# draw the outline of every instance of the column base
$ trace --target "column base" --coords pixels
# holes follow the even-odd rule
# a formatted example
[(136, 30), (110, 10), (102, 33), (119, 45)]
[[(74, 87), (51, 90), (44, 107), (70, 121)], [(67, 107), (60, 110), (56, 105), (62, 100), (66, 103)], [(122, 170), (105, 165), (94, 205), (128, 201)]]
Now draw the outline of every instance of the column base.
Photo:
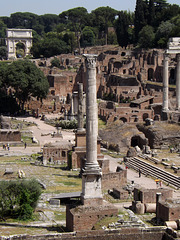
[(82, 172), (82, 188), (81, 201), (83, 205), (95, 205), (102, 204), (103, 198), (101, 188), (101, 181), (102, 173), (100, 168), (96, 169), (83, 169)]

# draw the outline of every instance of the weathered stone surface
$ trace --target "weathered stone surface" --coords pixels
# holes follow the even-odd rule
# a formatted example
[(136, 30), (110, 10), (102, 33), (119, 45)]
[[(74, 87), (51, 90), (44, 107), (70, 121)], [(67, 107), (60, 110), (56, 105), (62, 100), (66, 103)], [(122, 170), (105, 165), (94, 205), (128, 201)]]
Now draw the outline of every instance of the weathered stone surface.
[(180, 126), (177, 124), (170, 124), (162, 122), (154, 122), (156, 123), (152, 126), (145, 126), (142, 124), (138, 124), (137, 127), (139, 130), (145, 134), (146, 138), (148, 138), (150, 147), (153, 148), (159, 148), (165, 146), (176, 145), (176, 144), (178, 145), (180, 141)]

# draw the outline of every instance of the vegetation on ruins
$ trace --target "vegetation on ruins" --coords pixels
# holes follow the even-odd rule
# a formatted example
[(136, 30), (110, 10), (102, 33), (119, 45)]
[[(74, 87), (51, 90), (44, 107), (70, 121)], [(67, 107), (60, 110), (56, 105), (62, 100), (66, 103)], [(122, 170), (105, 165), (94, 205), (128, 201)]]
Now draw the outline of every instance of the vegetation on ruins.
[(49, 87), (48, 81), (41, 70), (37, 68), (35, 64), (28, 60), (18, 60), (20, 61), (15, 61), (10, 64), (6, 64), (2, 63), (0, 65), (0, 83), (1, 89), (0, 96), (4, 102), (5, 101), (9, 99), (12, 101), (8, 101), (12, 104), (8, 109), (8, 107), (6, 103), (6, 108), (5, 110), (9, 109), (10, 112), (16, 112), (18, 108), (17, 105), (18, 102), (19, 109), (23, 110), (25, 102), (29, 99), (30, 96), (36, 97), (41, 100), (46, 97)]
[[(37, 15), (29, 12), (17, 12), (10, 15), (10, 17), (0, 17), (0, 58), (4, 58), (5, 51), (1, 47), (5, 46), (6, 28), (28, 28), (33, 29), (33, 46), (31, 51), (34, 57), (48, 57), (64, 53), (73, 52), (76, 48), (80, 53), (80, 48), (89, 46), (109, 44), (118, 44), (122, 47), (127, 47), (130, 43), (137, 47), (148, 48), (155, 47), (164, 48), (167, 44), (169, 37), (180, 37), (180, 6), (175, 4), (169, 4), (167, 0), (136, 0), (135, 12), (123, 11), (118, 11), (109, 7), (100, 7), (89, 13), (86, 8), (82, 7), (73, 8), (63, 12), (58, 15), (52, 14)], [(150, 42), (146, 42), (148, 38)], [(144, 31), (145, 33), (143, 38)]]
[(30, 180), (14, 181), (0, 181), (0, 208), (1, 218), (4, 219), (7, 217), (18, 218), (23, 220), (30, 219), (36, 206), (38, 200), (41, 193), (41, 189), (39, 183), (34, 179)]

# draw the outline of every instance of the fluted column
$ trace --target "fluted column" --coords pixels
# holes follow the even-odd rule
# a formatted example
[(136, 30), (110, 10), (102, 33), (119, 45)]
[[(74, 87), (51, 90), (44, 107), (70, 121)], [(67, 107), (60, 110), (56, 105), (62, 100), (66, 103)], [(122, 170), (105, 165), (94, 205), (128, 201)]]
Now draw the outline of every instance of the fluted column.
[(96, 95), (97, 94), (96, 89), (96, 61), (97, 55), (87, 54), (83, 56), (85, 57), (86, 71), (87, 74), (86, 79), (87, 84), (86, 85), (86, 161), (84, 169), (82, 169), (82, 189), (81, 200), (84, 205), (102, 205), (102, 201), (101, 180), (102, 173), (97, 160), (97, 146), (98, 124), (98, 119)]
[(177, 62), (176, 77), (176, 102), (177, 110), (180, 111), (180, 54), (177, 54)]
[(169, 110), (168, 107), (168, 93), (169, 89), (168, 86), (169, 82), (168, 73), (168, 61), (169, 59), (168, 54), (165, 53), (164, 56), (163, 74), (163, 111), (167, 111)]
[(83, 55), (85, 56), (85, 60), (87, 76), (86, 75), (87, 81), (87, 85), (86, 90), (87, 88), (86, 95), (86, 164), (85, 168), (97, 168), (98, 164), (97, 159), (97, 145), (98, 125), (98, 117), (97, 106), (97, 102), (96, 93), (97, 95), (96, 86), (96, 55), (86, 54), (88, 55)]
[(83, 120), (83, 83), (78, 83), (78, 129), (76, 130), (80, 131), (84, 131)]

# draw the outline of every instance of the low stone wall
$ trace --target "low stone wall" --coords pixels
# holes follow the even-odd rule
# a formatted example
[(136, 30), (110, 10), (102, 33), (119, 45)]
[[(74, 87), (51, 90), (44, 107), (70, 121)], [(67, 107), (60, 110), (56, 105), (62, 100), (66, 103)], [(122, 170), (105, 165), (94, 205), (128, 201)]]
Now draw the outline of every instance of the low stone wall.
[(111, 189), (117, 187), (118, 189), (118, 187), (127, 185), (127, 170), (123, 170), (119, 172), (114, 172), (106, 173), (102, 175), (102, 189)]
[(148, 228), (144, 229), (140, 228), (129, 228), (117, 230), (111, 230), (103, 231), (105, 230), (92, 231), (88, 231), (65, 233), (54, 234), (38, 235), (33, 236), (27, 235), (11, 236), (10, 238), (2, 236), (1, 235), (0, 240), (10, 239), (13, 240), (55, 240), (59, 240), (63, 239), (68, 240), (72, 239), (83, 240), (87, 239), (90, 240), (142, 240), (160, 240), (164, 239), (168, 240), (173, 239), (165, 233), (165, 229), (162, 229), (157, 227), (155, 228)]
[(0, 142), (5, 142), (3, 143), (8, 142), (15, 142), (13, 141), (17, 142), (19, 141), (20, 143), (21, 139), (21, 135), (20, 131), (16, 130), (4, 129), (2, 130), (0, 130)]

